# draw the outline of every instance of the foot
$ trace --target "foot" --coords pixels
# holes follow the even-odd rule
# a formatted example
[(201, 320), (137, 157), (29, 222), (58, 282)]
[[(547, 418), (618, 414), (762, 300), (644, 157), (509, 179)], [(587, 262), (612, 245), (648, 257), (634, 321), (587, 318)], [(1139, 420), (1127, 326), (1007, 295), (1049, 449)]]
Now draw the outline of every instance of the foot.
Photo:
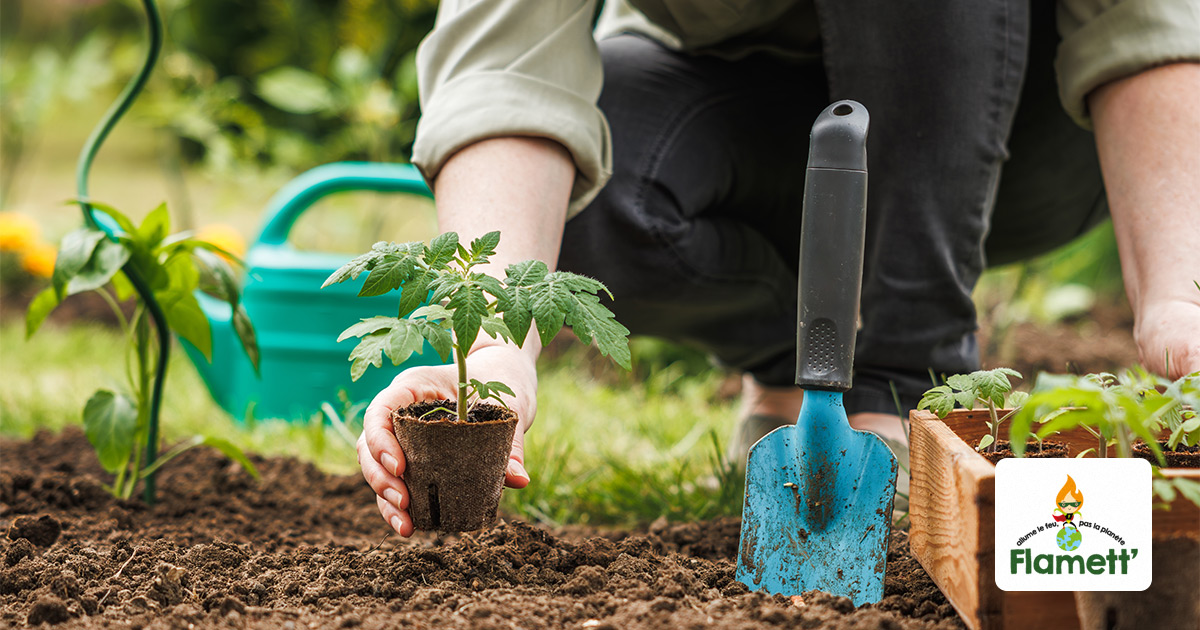
[(743, 377), (742, 397), (738, 422), (727, 452), (727, 458), (736, 464), (739, 471), (745, 470), (749, 449), (760, 439), (778, 427), (796, 423), (803, 398), (803, 391), (795, 386), (775, 387), (762, 385), (747, 373)]
[(899, 464), (896, 483), (897, 494), (895, 498), (894, 513), (903, 513), (908, 511), (908, 497), (910, 487), (909, 468), (909, 443), (905, 425), (897, 415), (871, 412), (856, 413), (849, 417), (850, 425), (857, 430), (873, 432), (891, 449)]

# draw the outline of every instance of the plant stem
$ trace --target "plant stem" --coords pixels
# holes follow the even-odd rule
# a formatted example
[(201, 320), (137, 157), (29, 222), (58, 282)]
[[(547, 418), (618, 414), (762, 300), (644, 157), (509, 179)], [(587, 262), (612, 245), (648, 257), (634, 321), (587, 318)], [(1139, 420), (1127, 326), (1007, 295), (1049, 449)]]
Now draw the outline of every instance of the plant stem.
[(1127, 458), (1131, 456), (1131, 447), (1128, 430), (1123, 427), (1118, 427), (1117, 432), (1118, 442), (1117, 446), (1118, 450), (1118, 457)]
[(454, 346), (455, 352), (456, 363), (458, 370), (458, 390), (456, 414), (459, 421), (466, 421), (467, 417), (467, 381), (466, 356), (462, 349), (457, 344)]
[(989, 453), (995, 453), (998, 447), (999, 427), (1000, 421), (997, 415), (994, 402), (989, 399), (988, 404), (989, 413), (992, 421), (991, 428), (992, 443), (989, 448)]

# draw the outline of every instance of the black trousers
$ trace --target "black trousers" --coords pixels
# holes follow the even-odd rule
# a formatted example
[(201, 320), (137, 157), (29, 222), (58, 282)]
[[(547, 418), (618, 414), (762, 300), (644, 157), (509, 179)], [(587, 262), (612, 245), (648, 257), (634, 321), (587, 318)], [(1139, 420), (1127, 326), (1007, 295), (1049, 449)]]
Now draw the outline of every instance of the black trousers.
[[(853, 389), (846, 396), (847, 411), (895, 412), (891, 386), (909, 409), (930, 386), (929, 372), (950, 374), (977, 369), (976, 314), (970, 295), (984, 265), (1010, 262), (1052, 249), (1085, 232), (1108, 215), (1093, 137), (1069, 120), (1058, 101), (1052, 63), (1056, 41), (1052, 2), (1031, 8), (1026, 2), (951, 2), (843, 3), (820, 4), (824, 62), (791, 62), (759, 54), (735, 61), (673, 51), (640, 36), (622, 35), (600, 42), (606, 82), (599, 102), (613, 131), (614, 177), (590, 206), (567, 223), (559, 266), (603, 280), (615, 294), (614, 313), (633, 333), (663, 337), (701, 347), (725, 365), (747, 371), (766, 385), (794, 383), (798, 247), (809, 129), (817, 114), (834, 99), (854, 98), (870, 111), (867, 247)], [(857, 19), (857, 9), (873, 13), (873, 20)]]

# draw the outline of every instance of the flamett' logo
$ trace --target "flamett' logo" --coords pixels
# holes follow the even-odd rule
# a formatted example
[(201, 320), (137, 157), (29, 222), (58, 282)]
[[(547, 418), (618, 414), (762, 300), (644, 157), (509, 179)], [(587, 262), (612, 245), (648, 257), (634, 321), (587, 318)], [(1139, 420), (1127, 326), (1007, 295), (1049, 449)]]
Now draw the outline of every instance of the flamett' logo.
[[(1144, 590), (1150, 584), (1150, 466), (1145, 460), (1129, 459), (1010, 459), (1001, 461), (996, 468), (996, 583), (1002, 590)], [(1084, 514), (1085, 488), (1088, 508)]]
[(1064, 551), (1073, 551), (1078, 549), (1082, 540), (1082, 536), (1074, 522), (1075, 517), (1079, 515), (1083, 500), (1083, 493), (1078, 490), (1074, 480), (1068, 475), (1067, 480), (1058, 494), (1053, 516), (1054, 520), (1064, 525), (1056, 537), (1057, 546)]

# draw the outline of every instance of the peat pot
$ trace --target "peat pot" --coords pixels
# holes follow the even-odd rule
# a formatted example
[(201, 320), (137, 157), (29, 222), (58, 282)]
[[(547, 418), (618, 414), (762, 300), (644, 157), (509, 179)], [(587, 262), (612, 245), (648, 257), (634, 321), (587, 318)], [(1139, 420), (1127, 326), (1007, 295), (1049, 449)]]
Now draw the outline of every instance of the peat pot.
[[(1180, 495), (1167, 510), (1153, 511), (1153, 586), (1144, 592), (1094, 593), (1001, 591), (994, 581), (995, 466), (972, 448), (988, 430), (983, 421), (989, 418), (987, 410), (955, 410), (943, 420), (926, 411), (911, 412), (911, 438), (910, 545), (913, 553), (971, 630), (1054, 628), (1060, 630), (1079, 628), (1146, 628), (1200, 628), (1196, 618), (1200, 528), (1200, 509)], [(1062, 432), (1054, 438), (1066, 445), (1070, 457), (1095, 446), (1095, 439), (1081, 428)], [(1200, 481), (1200, 469), (1163, 468), (1166, 477), (1186, 477)]]
[(409, 511), (416, 529), (448, 532), (471, 531), (490, 526), (495, 522), (517, 421), (516, 413), (502, 407), (486, 403), (478, 403), (471, 409), (468, 421), (458, 421), (447, 411), (431, 411), (440, 407), (450, 410), (457, 408), (454, 400), (417, 403), (392, 412), (393, 430), (404, 453), (406, 464), (403, 476), (409, 492)]

